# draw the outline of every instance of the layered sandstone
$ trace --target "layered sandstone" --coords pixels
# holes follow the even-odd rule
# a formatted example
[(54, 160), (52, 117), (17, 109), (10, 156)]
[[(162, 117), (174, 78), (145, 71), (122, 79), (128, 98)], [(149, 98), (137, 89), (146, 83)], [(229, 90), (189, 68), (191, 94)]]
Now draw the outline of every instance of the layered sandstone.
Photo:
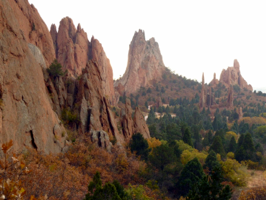
[(57, 57), (58, 62), (62, 65), (64, 69), (68, 70), (69, 75), (76, 78), (82, 74), (82, 70), (85, 68), (88, 61), (92, 60), (97, 63), (99, 67), (100, 73), (104, 95), (108, 97), (109, 101), (113, 104), (115, 104), (115, 94), (113, 84), (113, 73), (111, 65), (109, 59), (108, 59), (100, 42), (92, 36), (91, 42), (88, 40), (87, 33), (82, 29), (80, 23), (76, 29), (72, 20), (68, 17), (61, 19), (58, 33), (57, 34), (56, 26), (52, 24), (51, 28), (50, 33), (53, 39), (53, 43), (55, 48), (55, 53)]
[(139, 31), (135, 33), (129, 48), (128, 58), (128, 62), (126, 70), (122, 78), (115, 83), (115, 87), (118, 87), (120, 83), (125, 88), (125, 92), (128, 94), (136, 92), (140, 87), (146, 87), (150, 81), (155, 79), (157, 80), (161, 79), (163, 73), (165, 69), (165, 67), (159, 47), (158, 43), (152, 38), (146, 42), (145, 35), (143, 31), (139, 30)]
[[(12, 139), (14, 144), (13, 151), (20, 151), (26, 146), (34, 148), (38, 151), (46, 153), (57, 153), (62, 151), (65, 145), (64, 127), (53, 110), (49, 102), (49, 98), (46, 94), (46, 89), (41, 65), (46, 66), (54, 57), (52, 40), (46, 37), (49, 32), (39, 15), (36, 9), (28, 4), (27, 0), (12, 1), (0, 0), (0, 67), (0, 99), (1, 104), (0, 115), (0, 144), (4, 143)], [(29, 45), (29, 42), (34, 43)]]
[(250, 84), (248, 85), (244, 78), (242, 76), (240, 72), (240, 66), (238, 61), (236, 60), (234, 60), (234, 66), (232, 67), (228, 67), (227, 70), (224, 69), (221, 74), (220, 77), (220, 82), (224, 84), (229, 88), (231, 84), (232, 85), (237, 85), (241, 88), (245, 88), (251, 91), (253, 91), (253, 89), (251, 85)]

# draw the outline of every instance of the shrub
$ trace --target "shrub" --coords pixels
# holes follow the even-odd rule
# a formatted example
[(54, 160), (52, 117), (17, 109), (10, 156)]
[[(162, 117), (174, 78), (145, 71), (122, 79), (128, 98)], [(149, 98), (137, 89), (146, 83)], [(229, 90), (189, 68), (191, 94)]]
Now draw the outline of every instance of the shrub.
[(47, 70), (50, 75), (51, 76), (55, 78), (56, 77), (62, 76), (66, 74), (66, 70), (65, 73), (62, 69), (62, 67), (60, 63), (57, 63), (59, 62), (55, 59), (48, 69)]

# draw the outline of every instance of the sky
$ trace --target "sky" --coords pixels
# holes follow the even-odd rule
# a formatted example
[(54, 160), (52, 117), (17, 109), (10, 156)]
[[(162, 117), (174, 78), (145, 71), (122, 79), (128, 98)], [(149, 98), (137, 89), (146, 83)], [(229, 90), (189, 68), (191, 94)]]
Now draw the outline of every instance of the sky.
[(29, 2), (35, 6), (49, 29), (52, 24), (56, 24), (57, 29), (62, 18), (67, 16), (71, 18), (76, 26), (80, 23), (90, 40), (92, 36), (99, 40), (103, 47), (107, 56), (110, 60), (113, 69), (114, 79), (118, 78), (124, 74), (127, 64), (129, 45), (133, 37), (134, 33), (140, 29), (145, 31), (146, 41), (152, 37), (158, 42), (163, 58), (164, 64), (177, 74), (184, 76), (188, 78), (198, 80), (200, 83), (203, 71), (205, 75), (205, 82), (209, 83), (212, 80), (214, 72), (219, 80), (221, 72), (229, 66), (233, 66), (234, 59), (238, 60), (240, 64), (240, 70), (243, 77), (248, 83), (252, 85), (254, 90), (266, 92), (266, 81), (264, 81), (266, 74), (266, 2), (262, 0), (247, 1), (229, 0), (218, 1), (214, 0), (166, 0), (162, 1), (150, 0), (92, 0), (48, 0), (44, 1), (36, 0), (29, 0)]

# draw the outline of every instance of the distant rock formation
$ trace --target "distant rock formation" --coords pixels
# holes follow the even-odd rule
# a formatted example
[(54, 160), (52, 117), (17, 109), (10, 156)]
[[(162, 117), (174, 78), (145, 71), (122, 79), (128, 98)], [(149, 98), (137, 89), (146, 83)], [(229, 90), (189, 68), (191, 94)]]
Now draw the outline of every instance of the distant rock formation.
[(204, 73), (202, 75), (202, 86), (201, 90), (200, 103), (200, 108), (206, 107), (205, 106), (205, 86)]
[(111, 103), (115, 104), (116, 100), (115, 95), (113, 84), (113, 73), (112, 68), (110, 62), (105, 53), (102, 46), (98, 40), (93, 37), (91, 39), (91, 43), (88, 39), (86, 32), (82, 29), (80, 23), (76, 29), (71, 18), (67, 17), (61, 20), (58, 33), (54, 24), (51, 26), (50, 33), (53, 39), (53, 43), (58, 61), (63, 67), (63, 68), (68, 70), (69, 75), (73, 77), (77, 77), (81, 75), (84, 68), (89, 60), (93, 60), (98, 63), (102, 84), (104, 95), (107, 96)]
[(243, 118), (243, 114), (242, 107), (239, 107), (238, 113), (239, 117), (239, 121), (240, 120)]
[(234, 107), (233, 106), (233, 99), (234, 101), (233, 96), (233, 88), (231, 84), (228, 91), (227, 103), (227, 107), (230, 108)]
[(0, 0), (0, 28), (1, 32), (0, 37), (0, 97), (1, 101), (0, 118), (0, 144), (5, 143), (12, 139), (14, 144), (13, 147), (14, 152), (20, 152), (26, 147), (31, 147), (40, 152), (48, 153), (58, 153), (62, 151), (66, 143), (65, 129), (50, 105), (50, 100), (47, 94), (43, 76), (42, 67), (46, 68), (46, 64), (48, 64), (55, 58), (53, 44), (48, 30), (43, 22), (34, 6), (30, 6), (26, 0), (17, 1), (13, 1)]
[(146, 87), (149, 83), (150, 80), (160, 80), (165, 69), (165, 66), (163, 62), (162, 56), (160, 52), (159, 46), (153, 37), (147, 41), (145, 39), (145, 35), (143, 31), (139, 30), (137, 33), (136, 31), (129, 47), (128, 60), (127, 68), (122, 78), (115, 82), (115, 87), (118, 87), (120, 83), (125, 88), (125, 92), (128, 94), (136, 92), (140, 87)]
[(219, 80), (217, 79), (216, 78), (216, 73), (214, 73), (214, 75), (213, 80), (208, 84), (213, 87), (214, 87), (219, 84)]
[(241, 88), (245, 88), (251, 91), (253, 91), (253, 89), (251, 85), (249, 83), (249, 86), (242, 76), (240, 72), (240, 66), (238, 61), (236, 60), (234, 60), (234, 66), (232, 67), (228, 67), (227, 70), (224, 69), (221, 74), (220, 77), (220, 82), (223, 83), (228, 89), (230, 86), (231, 85), (237, 85)]

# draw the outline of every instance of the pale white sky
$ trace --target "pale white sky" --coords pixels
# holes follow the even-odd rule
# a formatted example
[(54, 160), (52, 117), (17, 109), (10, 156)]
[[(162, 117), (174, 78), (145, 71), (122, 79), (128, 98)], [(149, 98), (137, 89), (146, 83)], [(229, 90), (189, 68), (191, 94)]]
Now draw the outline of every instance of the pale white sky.
[(238, 58), (242, 75), (247, 82), (252, 85), (254, 89), (266, 91), (266, 82), (264, 81), (266, 77), (266, 1), (225, 0), (221, 1), (213, 0), (171, 0), (158, 1), (152, 0), (135, 0), (133, 1), (125, 0), (49, 0), (44, 1), (38, 0), (28, 0), (35, 6), (50, 30), (51, 23), (55, 23), (58, 29), (60, 20), (68, 15), (72, 19), (76, 27), (80, 23), (82, 28), (88, 33), (89, 41), (93, 34), (102, 44), (107, 56), (110, 60), (114, 74), (114, 79), (116, 79), (125, 72), (127, 62), (129, 46), (135, 31), (141, 29), (145, 31), (146, 41), (153, 36), (159, 44), (165, 65), (177, 73), (191, 79), (196, 79), (201, 83), (201, 77), (203, 71), (205, 74), (205, 80), (209, 83), (212, 79), (215, 71), (219, 80), (222, 69), (233, 65), (233, 60)]

